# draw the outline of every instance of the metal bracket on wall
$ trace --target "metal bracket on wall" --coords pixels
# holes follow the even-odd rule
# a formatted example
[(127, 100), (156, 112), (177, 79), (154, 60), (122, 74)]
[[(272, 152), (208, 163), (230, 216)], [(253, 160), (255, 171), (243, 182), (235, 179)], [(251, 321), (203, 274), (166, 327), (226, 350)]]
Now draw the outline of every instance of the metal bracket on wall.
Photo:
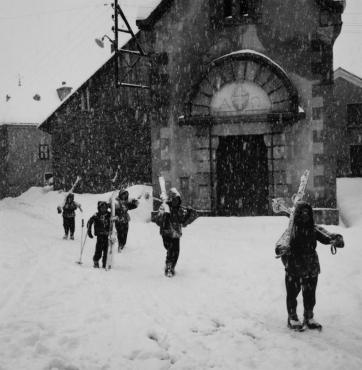
[[(146, 89), (151, 89), (151, 87), (145, 85), (139, 84), (132, 84), (124, 82), (127, 77), (132, 71), (138, 63), (142, 57), (151, 57), (145, 53), (142, 47), (136, 37), (126, 17), (118, 3), (118, 0), (115, 0), (115, 2), (112, 6), (115, 12), (114, 17), (115, 24), (112, 28), (115, 34), (115, 39), (114, 43), (115, 49), (115, 62), (116, 84), (117, 88), (122, 86), (127, 87)], [(138, 56), (137, 60), (130, 66), (128, 71), (123, 77), (120, 82), (119, 77), (118, 54), (125, 53)], [(122, 32), (127, 33), (131, 35), (131, 39), (136, 43), (138, 51), (134, 50), (118, 49), (118, 32)], [(128, 30), (125, 30), (118, 28), (118, 16), (120, 15)]]

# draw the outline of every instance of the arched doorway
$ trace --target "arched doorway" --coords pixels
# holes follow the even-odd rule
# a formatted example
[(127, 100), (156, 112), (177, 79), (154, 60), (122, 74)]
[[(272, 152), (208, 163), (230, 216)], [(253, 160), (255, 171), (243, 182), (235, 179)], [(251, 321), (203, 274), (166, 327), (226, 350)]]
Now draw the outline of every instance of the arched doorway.
[(228, 216), (256, 216), (270, 214), (270, 200), (273, 195), (274, 177), (274, 137), (283, 134), (286, 126), (306, 117), (304, 113), (299, 107), (297, 91), (291, 79), (281, 67), (262, 54), (249, 50), (243, 50), (226, 55), (215, 60), (204, 69), (200, 76), (199, 82), (195, 84), (188, 101), (188, 109), (184, 118), (184, 123), (195, 126), (204, 127), (203, 134), (208, 131), (210, 152), (209, 159), (211, 209), (215, 214)]

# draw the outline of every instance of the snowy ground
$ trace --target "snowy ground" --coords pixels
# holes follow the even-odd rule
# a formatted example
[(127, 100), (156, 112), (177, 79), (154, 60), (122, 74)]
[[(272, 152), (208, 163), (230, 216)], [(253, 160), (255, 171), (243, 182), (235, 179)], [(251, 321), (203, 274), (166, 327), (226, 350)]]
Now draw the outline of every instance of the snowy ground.
[[(318, 245), (322, 269), (317, 292), (316, 319), (325, 326), (322, 332), (294, 333), (286, 327), (284, 272), (281, 261), (274, 258), (274, 244), (287, 225), (288, 219), (281, 217), (231, 218), (200, 218), (184, 230), (176, 276), (170, 280), (163, 275), (165, 253), (157, 225), (147, 222), (152, 202), (143, 200), (138, 210), (132, 211), (128, 245), (122, 253), (115, 256), (115, 268), (109, 272), (92, 268), (95, 239), (86, 241), (82, 268), (74, 262), (79, 260), (82, 217), (86, 221), (96, 210), (96, 201), (107, 199), (109, 195), (76, 195), (74, 199), (82, 204), (85, 213), (77, 212), (75, 241), (63, 240), (62, 217), (56, 213), (56, 206), (64, 199), (62, 194), (35, 187), (17, 198), (8, 198), (0, 201), (0, 241), (2, 257), (0, 263), (0, 370), (33, 370), (204, 369), (319, 369), (362, 369), (362, 250), (361, 246), (362, 212), (362, 179), (341, 179), (338, 183), (338, 201), (344, 225), (351, 227), (327, 226), (329, 230), (340, 233), (345, 237), (346, 247), (333, 256), (328, 246)], [(138, 186), (131, 188), (131, 195), (136, 196), (143, 190)], [(301, 299), (298, 311), (302, 317)]]

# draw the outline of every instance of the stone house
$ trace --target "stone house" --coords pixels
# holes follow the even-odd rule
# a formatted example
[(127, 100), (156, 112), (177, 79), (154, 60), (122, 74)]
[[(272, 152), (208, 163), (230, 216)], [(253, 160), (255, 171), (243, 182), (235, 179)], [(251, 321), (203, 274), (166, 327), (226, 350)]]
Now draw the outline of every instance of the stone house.
[[(289, 198), (298, 189), (300, 178), (307, 168), (311, 171), (306, 197), (315, 209), (317, 222), (338, 223), (338, 210), (336, 206), (336, 158), (333, 138), (338, 130), (334, 121), (333, 76), (333, 45), (341, 30), (341, 17), (346, 3), (342, 0), (295, 0), (286, 2), (282, 0), (162, 0), (147, 19), (136, 21), (140, 31), (137, 38), (150, 58), (144, 58), (128, 77), (127, 82), (142, 81), (150, 90), (114, 88), (114, 57), (69, 98), (40, 128), (53, 135), (55, 187), (60, 187), (79, 174), (84, 174), (83, 191), (110, 190), (105, 184), (120, 165), (122, 177), (131, 181), (151, 181), (156, 195), (159, 190), (157, 177), (164, 176), (167, 186), (180, 189), (184, 202), (208, 214), (234, 216), (272, 215), (271, 199), (277, 197)], [(133, 55), (121, 54), (119, 62), (121, 76), (132, 62)], [(135, 48), (131, 41), (127, 47)]]
[(37, 130), (37, 124), (4, 124), (0, 126), (0, 199), (7, 197), (15, 197), (20, 195), (33, 186), (44, 186), (52, 176), (51, 138), (49, 134)]
[(362, 79), (347, 71), (339, 67), (334, 73), (334, 95), (337, 106), (335, 113), (335, 120), (339, 128), (339, 134), (335, 139), (337, 154), (337, 177), (362, 177)]

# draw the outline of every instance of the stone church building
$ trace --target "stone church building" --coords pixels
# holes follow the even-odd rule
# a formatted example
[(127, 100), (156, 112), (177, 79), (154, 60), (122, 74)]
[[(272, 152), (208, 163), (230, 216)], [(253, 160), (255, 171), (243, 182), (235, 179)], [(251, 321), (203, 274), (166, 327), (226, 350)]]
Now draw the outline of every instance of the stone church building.
[[(68, 184), (79, 172), (83, 178), (81, 191), (110, 191), (106, 179), (112, 177), (118, 165), (124, 179), (135, 182), (152, 182), (155, 196), (159, 191), (158, 176), (164, 176), (167, 186), (180, 188), (184, 203), (208, 214), (231, 216), (251, 216), (272, 215), (271, 199), (277, 197), (289, 198), (298, 188), (301, 176), (307, 169), (311, 171), (305, 199), (315, 208), (316, 221), (331, 224), (339, 223), (336, 199), (336, 163), (334, 139), (338, 132), (334, 119), (333, 80), (333, 45), (341, 30), (345, 1), (339, 0), (162, 0), (147, 19), (136, 21), (139, 28), (138, 40), (150, 58), (143, 58), (125, 81), (131, 83), (140, 82), (152, 89), (116, 88), (114, 84), (114, 57), (98, 71), (50, 117), (39, 127), (53, 135), (53, 155), (55, 188)], [(121, 54), (119, 60), (120, 76), (135, 58), (128, 54)], [(134, 42), (130, 41), (126, 48), (135, 48)]]

